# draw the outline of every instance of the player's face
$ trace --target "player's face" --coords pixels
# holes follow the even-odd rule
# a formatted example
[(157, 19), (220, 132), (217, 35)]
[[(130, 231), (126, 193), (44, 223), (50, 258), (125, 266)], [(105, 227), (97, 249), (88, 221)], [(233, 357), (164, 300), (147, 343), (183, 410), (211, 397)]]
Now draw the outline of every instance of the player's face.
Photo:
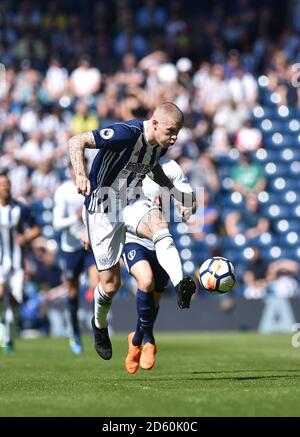
[(155, 137), (157, 142), (161, 147), (166, 148), (170, 147), (171, 146), (176, 142), (177, 138), (179, 132), (183, 125), (170, 120), (166, 121), (160, 121), (154, 120)]
[(7, 176), (0, 176), (0, 199), (6, 200), (7, 199), (10, 197), (10, 191), (11, 187), (9, 179), (8, 180)]

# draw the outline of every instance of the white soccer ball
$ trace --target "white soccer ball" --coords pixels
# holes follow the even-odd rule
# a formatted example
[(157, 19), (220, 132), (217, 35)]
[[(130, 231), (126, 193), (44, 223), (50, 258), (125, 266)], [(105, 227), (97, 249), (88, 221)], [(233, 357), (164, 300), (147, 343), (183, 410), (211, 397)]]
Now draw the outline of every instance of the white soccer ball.
[(204, 289), (213, 294), (223, 294), (228, 292), (232, 289), (234, 285), (236, 280), (234, 271), (234, 267), (231, 262), (227, 259), (223, 257), (213, 257), (204, 261), (200, 267), (199, 272), (199, 278), (200, 282)]

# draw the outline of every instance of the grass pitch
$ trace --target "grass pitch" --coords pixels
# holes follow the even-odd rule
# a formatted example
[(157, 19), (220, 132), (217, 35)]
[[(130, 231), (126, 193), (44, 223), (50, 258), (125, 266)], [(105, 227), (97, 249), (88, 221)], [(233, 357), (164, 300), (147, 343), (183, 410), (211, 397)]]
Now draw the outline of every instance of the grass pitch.
[(55, 416), (139, 417), (163, 416), (167, 417), (238, 416), (300, 416), (300, 350), (291, 347), (291, 335), (262, 335), (251, 333), (225, 333), (221, 334), (179, 333), (157, 335), (158, 351), (155, 367), (150, 371), (140, 370), (133, 376), (127, 374), (123, 364), (127, 349), (127, 338), (125, 334), (112, 336), (113, 358), (107, 362), (98, 358), (93, 348), (92, 338), (84, 338), (85, 353), (78, 358), (69, 352), (68, 339), (17, 340), (15, 353), (7, 355), (0, 349), (0, 416)]

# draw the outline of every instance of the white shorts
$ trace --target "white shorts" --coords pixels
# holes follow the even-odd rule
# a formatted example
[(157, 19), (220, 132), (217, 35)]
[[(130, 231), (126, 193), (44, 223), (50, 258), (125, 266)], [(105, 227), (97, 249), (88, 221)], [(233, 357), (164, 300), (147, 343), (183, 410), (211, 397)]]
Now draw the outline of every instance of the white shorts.
[(24, 274), (24, 270), (20, 269), (13, 271), (6, 272), (0, 265), (0, 284), (4, 284), (5, 286), (5, 292), (8, 291), (14, 298), (18, 303), (22, 303), (23, 299), (23, 292)]
[(126, 231), (136, 234), (137, 228), (141, 220), (147, 213), (153, 209), (158, 209), (158, 206), (146, 197), (141, 197), (128, 205), (121, 211), (119, 221), (112, 221), (109, 214), (96, 212), (91, 214), (85, 211), (85, 223), (87, 227), (90, 242), (93, 252), (98, 270), (101, 271), (109, 269), (118, 263), (122, 254), (125, 241), (125, 235)]

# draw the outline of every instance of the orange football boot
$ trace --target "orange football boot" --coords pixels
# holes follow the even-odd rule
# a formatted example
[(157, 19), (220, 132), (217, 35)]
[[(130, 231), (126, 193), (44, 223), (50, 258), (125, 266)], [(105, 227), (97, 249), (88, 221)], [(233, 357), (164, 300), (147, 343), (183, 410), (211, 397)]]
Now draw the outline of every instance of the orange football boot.
[(128, 373), (133, 374), (138, 370), (140, 358), (142, 350), (140, 346), (136, 346), (132, 344), (132, 340), (134, 336), (135, 332), (131, 332), (128, 336), (128, 352), (127, 356), (125, 360), (125, 366)]
[(140, 359), (140, 367), (145, 370), (149, 370), (154, 366), (155, 360), (155, 355), (157, 351), (157, 347), (156, 344), (153, 344), (148, 342), (144, 345)]

